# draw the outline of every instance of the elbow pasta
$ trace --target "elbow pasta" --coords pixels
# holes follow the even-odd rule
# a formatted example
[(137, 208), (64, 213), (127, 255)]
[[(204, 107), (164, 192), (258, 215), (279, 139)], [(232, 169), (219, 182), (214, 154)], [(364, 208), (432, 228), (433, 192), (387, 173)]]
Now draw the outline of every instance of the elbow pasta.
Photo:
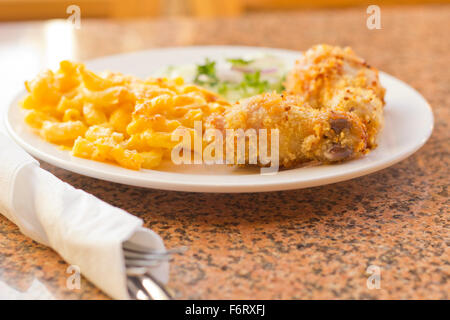
[(123, 167), (135, 170), (157, 168), (178, 142), (171, 139), (175, 129), (184, 128), (192, 133), (195, 121), (203, 121), (214, 113), (222, 113), (229, 104), (218, 95), (195, 85), (185, 84), (182, 78), (169, 79), (163, 78), (149, 78), (145, 80), (110, 72), (99, 75), (85, 69), (84, 64), (62, 61), (59, 69), (55, 72), (48, 70), (38, 75), (34, 80), (25, 82), (28, 94), (21, 102), (22, 107), (28, 111), (24, 121), (43, 138), (52, 143), (71, 148), (71, 152), (75, 156), (93, 160), (117, 164)]

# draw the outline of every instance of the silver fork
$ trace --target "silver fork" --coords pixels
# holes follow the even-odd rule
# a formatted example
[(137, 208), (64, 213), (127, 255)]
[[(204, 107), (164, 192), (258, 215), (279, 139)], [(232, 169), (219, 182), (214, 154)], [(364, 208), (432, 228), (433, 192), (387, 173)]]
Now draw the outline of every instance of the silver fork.
[(187, 248), (183, 247), (167, 250), (163, 252), (159, 252), (128, 241), (127, 241), (122, 244), (125, 259), (125, 263), (127, 275), (127, 282), (129, 294), (133, 299), (140, 300), (172, 300), (172, 295), (167, 287), (151, 275), (149, 269), (158, 265), (163, 262), (172, 260), (173, 254), (179, 254), (185, 252)]

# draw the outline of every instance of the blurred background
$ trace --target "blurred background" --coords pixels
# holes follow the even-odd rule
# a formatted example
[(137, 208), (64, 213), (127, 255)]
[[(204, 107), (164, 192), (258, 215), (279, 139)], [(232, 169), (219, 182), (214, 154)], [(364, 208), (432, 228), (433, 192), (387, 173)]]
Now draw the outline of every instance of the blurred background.
[[(85, 61), (101, 56), (169, 46), (212, 45), (234, 45), (265, 46), (297, 50), (302, 50), (318, 43), (326, 43), (352, 47), (360, 54), (387, 71), (395, 73), (390, 67), (395, 66), (409, 71), (418, 68), (401, 62), (407, 57), (419, 56), (424, 43), (431, 43), (430, 50), (436, 45), (440, 51), (440, 43), (446, 43), (446, 33), (442, 31), (448, 23), (450, 11), (449, 0), (229, 0), (0, 0), (0, 69), (9, 77), (0, 77), (0, 101), (7, 101), (6, 97), (23, 87), (23, 81), (32, 78), (41, 70), (47, 68), (56, 68), (61, 60)], [(369, 5), (379, 5), (382, 15), (380, 27), (373, 30), (367, 27)], [(417, 46), (402, 55), (395, 47), (408, 48)], [(399, 63), (393, 64), (392, 52), (396, 52), (395, 59), (400, 59)], [(373, 50), (373, 44), (390, 50)], [(79, 14), (75, 14), (74, 8), (78, 8)], [(426, 66), (422, 56), (421, 65)]]
[(266, 11), (326, 8), (341, 8), (355, 6), (366, 6), (371, 4), (394, 5), (403, 5), (433, 3), (448, 3), (450, 0), (389, 0), (381, 1), (349, 0), (230, 0), (0, 0), (0, 21), (36, 20), (67, 17), (66, 8), (70, 5), (75, 4), (81, 7), (83, 18), (121, 18), (154, 17), (181, 16), (204, 17), (237, 16), (257, 11)]

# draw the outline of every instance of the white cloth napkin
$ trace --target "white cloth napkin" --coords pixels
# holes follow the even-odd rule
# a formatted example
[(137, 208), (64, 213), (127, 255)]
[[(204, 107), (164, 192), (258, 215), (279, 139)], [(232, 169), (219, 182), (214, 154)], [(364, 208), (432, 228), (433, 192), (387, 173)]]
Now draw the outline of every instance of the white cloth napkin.
[[(127, 240), (146, 247), (162, 251), (165, 250), (162, 239), (153, 231), (142, 227), (142, 220), (118, 208), (112, 206), (81, 190), (76, 189), (60, 180), (50, 173), (40, 168), (38, 162), (15, 144), (10, 138), (0, 133), (0, 212), (17, 225), (24, 234), (39, 242), (52, 248), (68, 263), (77, 266), (82, 274), (106, 293), (115, 299), (129, 299), (122, 243)], [(162, 283), (168, 282), (168, 263), (163, 263), (149, 271)]]

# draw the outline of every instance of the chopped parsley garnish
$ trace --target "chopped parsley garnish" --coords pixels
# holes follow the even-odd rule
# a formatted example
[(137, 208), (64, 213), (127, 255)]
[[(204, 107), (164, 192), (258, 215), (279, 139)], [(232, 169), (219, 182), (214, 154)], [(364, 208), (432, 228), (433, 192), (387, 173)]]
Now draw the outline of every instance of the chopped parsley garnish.
[(196, 84), (203, 85), (216, 86), (219, 82), (219, 80), (216, 74), (216, 67), (215, 69), (216, 62), (214, 61), (210, 61), (207, 57), (205, 63), (206, 64), (197, 65), (197, 72), (194, 81)]
[(229, 59), (225, 59), (234, 66), (238, 66), (247, 65), (254, 62), (254, 59), (250, 59), (248, 60), (241, 58), (227, 58)]
[[(257, 69), (252, 72), (242, 72), (242, 78), (239, 82), (235, 81), (222, 80), (218, 77), (216, 67), (216, 62), (208, 59), (206, 59), (204, 63), (196, 65), (196, 73), (194, 79), (194, 83), (207, 88), (218, 93), (226, 98), (233, 100), (252, 96), (261, 93), (274, 91), (281, 92), (284, 90), (283, 81), (284, 83), (285, 76), (279, 76), (270, 82), (266, 79), (262, 78), (261, 70)], [(255, 60), (247, 60), (239, 58), (227, 59), (233, 66), (240, 66), (247, 65), (253, 62)]]
[(240, 85), (244, 90), (246, 92), (251, 92), (262, 93), (270, 89), (269, 81), (265, 80), (261, 80), (261, 72), (258, 70), (257, 72), (244, 74), (244, 79), (241, 83)]
[(228, 93), (232, 84), (226, 81), (219, 83), (217, 90), (218, 93), (223, 96), (227, 96)]

